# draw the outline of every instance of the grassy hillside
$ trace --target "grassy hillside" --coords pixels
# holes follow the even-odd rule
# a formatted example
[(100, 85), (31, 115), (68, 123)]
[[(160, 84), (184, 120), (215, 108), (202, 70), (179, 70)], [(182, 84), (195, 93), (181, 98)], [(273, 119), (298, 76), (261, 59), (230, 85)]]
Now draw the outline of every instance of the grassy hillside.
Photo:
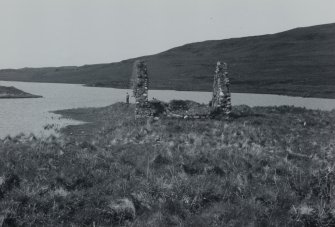
[[(140, 57), (148, 62), (151, 84), (151, 88), (160, 89), (195, 90), (202, 90), (211, 91), (212, 77), (216, 61), (221, 60), (228, 62), (233, 92), (249, 92), (281, 94), (335, 98), (335, 24), (327, 24), (312, 27), (298, 28), (277, 34), (193, 43), (171, 49), (155, 55)], [(127, 87), (131, 72), (134, 59), (130, 59), (121, 62), (108, 64), (87, 65), (79, 67), (42, 68), (37, 69), (27, 68), (16, 70), (9, 69), (0, 71), (0, 80), (9, 80), (68, 83), (82, 83), (97, 86)]]
[(329, 112), (289, 107), (260, 107), (250, 108), (243, 106), (233, 108), (234, 117), (231, 121), (207, 120), (183, 120), (162, 118), (156, 121), (148, 120), (134, 121), (134, 106), (118, 103), (110, 107), (68, 110), (62, 112), (67, 116), (93, 123), (79, 126), (71, 126), (64, 130), (65, 135), (59, 138), (40, 139), (19, 137), (0, 140), (0, 225), (9, 226), (160, 226), (294, 226), (335, 226), (334, 182), (335, 140), (334, 136), (335, 124), (334, 111)]

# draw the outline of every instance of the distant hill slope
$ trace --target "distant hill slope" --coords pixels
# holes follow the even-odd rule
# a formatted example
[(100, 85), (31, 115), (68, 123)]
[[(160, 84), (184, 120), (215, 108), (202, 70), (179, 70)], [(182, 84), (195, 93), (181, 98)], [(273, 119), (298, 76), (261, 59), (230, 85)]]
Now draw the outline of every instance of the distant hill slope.
[[(222, 40), (207, 41), (189, 44), (171, 49), (155, 55), (139, 57), (147, 61), (148, 65), (151, 84), (150, 88), (161, 89), (194, 90), (211, 91), (213, 74), (217, 60), (228, 62), (233, 92), (249, 92), (266, 93), (335, 98), (335, 23), (310, 27), (299, 28), (275, 34)], [(44, 82), (79, 83), (98, 86), (127, 87), (131, 73), (134, 58), (116, 63), (91, 65), (76, 67), (42, 68), (27, 68), (16, 70), (9, 69), (0, 71), (0, 80), (10, 80)]]

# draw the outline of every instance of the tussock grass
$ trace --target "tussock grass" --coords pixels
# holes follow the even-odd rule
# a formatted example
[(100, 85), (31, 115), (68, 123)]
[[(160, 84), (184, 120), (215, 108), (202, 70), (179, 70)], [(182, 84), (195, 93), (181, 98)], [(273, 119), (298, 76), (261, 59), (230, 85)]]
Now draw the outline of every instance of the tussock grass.
[[(80, 111), (82, 119), (97, 119), (86, 127), (86, 137), (78, 137), (75, 132), (76, 128), (71, 128), (72, 136), (65, 130), (63, 136), (46, 140), (36, 139), (8, 138), (0, 143), (0, 209), (6, 225), (27, 226), (35, 226), (39, 225), (54, 226), (70, 225), (75, 226), (108, 226), (112, 225), (137, 226), (334, 226), (335, 222), (334, 191), (335, 131), (335, 111), (328, 112), (289, 107), (264, 107), (250, 108), (246, 106), (234, 107), (232, 118), (228, 121), (212, 120), (183, 120), (162, 118), (156, 121), (151, 119), (138, 121), (133, 120), (133, 106), (119, 103), (112, 106), (98, 109), (82, 109), (67, 111), (63, 114), (70, 116)], [(111, 209), (110, 204), (121, 198), (126, 198), (133, 202), (136, 212), (136, 217), (118, 217)]]

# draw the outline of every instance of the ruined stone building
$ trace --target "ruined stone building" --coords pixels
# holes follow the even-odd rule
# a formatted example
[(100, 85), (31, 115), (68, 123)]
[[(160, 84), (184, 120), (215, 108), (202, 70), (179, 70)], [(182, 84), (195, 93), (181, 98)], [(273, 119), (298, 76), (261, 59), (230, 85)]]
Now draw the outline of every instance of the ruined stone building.
[[(228, 76), (227, 65), (226, 63), (217, 62), (216, 69), (214, 77), (213, 90), (213, 94), (211, 102), (211, 109), (206, 108), (207, 114), (201, 113), (200, 108), (196, 108), (196, 111), (192, 111), (188, 110), (187, 112), (179, 114), (174, 113), (170, 113), (171, 116), (176, 116), (184, 118), (194, 118), (196, 119), (204, 117), (206, 118), (212, 115), (222, 115), (229, 116), (232, 108), (231, 104), (230, 85)], [(133, 95), (136, 101), (135, 106), (135, 118), (143, 118), (155, 115), (154, 114), (154, 110), (151, 109), (151, 105), (148, 99), (148, 93), (149, 83), (148, 72), (146, 64), (140, 60), (136, 60), (133, 67), (132, 79), (132, 83)], [(168, 116), (170, 114), (164, 113)]]
[(212, 109), (217, 112), (225, 114), (225, 115), (229, 116), (232, 107), (231, 106), (230, 81), (229, 83), (227, 64), (219, 61), (217, 63), (216, 70), (214, 75), (213, 90), (213, 94), (211, 104)]

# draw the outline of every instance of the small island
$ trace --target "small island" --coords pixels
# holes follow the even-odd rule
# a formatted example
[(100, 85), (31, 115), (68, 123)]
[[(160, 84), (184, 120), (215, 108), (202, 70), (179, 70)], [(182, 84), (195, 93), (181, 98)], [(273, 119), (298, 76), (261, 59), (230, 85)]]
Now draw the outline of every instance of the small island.
[(30, 94), (31, 93), (27, 93), (12, 86), (8, 87), (4, 86), (0, 86), (0, 98), (42, 98), (42, 96)]

